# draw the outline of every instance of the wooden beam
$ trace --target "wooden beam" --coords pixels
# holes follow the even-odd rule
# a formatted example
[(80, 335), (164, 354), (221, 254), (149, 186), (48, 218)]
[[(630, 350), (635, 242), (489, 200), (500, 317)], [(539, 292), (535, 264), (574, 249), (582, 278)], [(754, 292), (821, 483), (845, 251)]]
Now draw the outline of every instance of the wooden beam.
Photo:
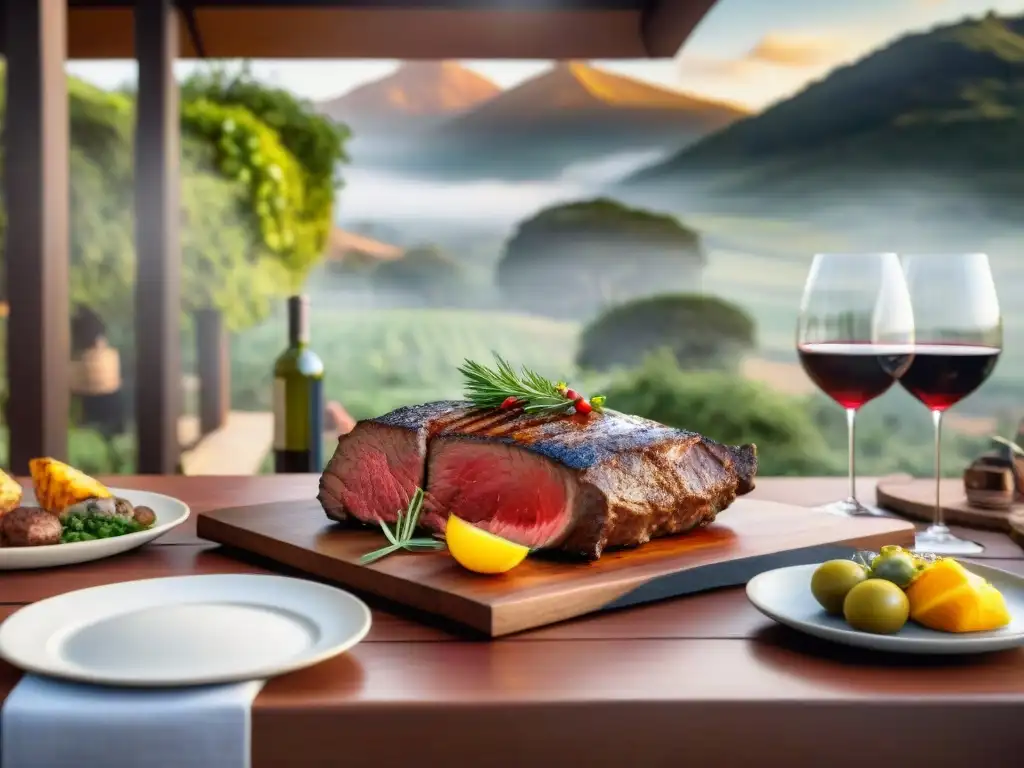
[(139, 474), (172, 474), (178, 469), (177, 421), (181, 410), (180, 323), (179, 156), (179, 101), (173, 65), (178, 49), (178, 24), (172, 0), (138, 0), (135, 9), (135, 47), (138, 69), (135, 145), (135, 206), (137, 270), (136, 299), (136, 415)]
[(717, 0), (647, 0), (641, 13), (640, 32), (646, 54), (649, 58), (673, 58), (709, 11), (715, 6)]
[[(296, 5), (252, 8), (198, 7), (193, 8), (205, 55), (211, 59), (226, 58), (350, 59), (355, 58), (447, 59), (633, 59), (647, 56), (639, 34), (640, 10), (486, 10), (370, 8), (334, 8), (323, 6)], [(72, 7), (69, 18), (69, 57), (76, 59), (112, 59), (132, 57), (132, 10), (125, 7)], [(179, 57), (198, 58), (182, 18)]]
[[(380, 8), (406, 10), (438, 9), (447, 10), (479, 11), (483, 10), (544, 11), (580, 10), (585, 11), (616, 10), (635, 10), (643, 6), (645, 0), (183, 0), (194, 9), (220, 8), (248, 10), (254, 8), (291, 9), (302, 8), (355, 9), (371, 9)], [(131, 8), (137, 0), (68, 0), (68, 5), (73, 9)]]
[(5, 199), (7, 210), (6, 260), (7, 276), (6, 293), (10, 303), (7, 337), (9, 394), (5, 409), (9, 428), (9, 466), (14, 473), (26, 474), (29, 458), (47, 455), (64, 460), (67, 455), (69, 408), (70, 323), (68, 289), (69, 257), (69, 124), (65, 70), (66, 34), (66, 0), (8, 0), (4, 3), (7, 99), (5, 129)]
[(195, 14), (193, 3), (186, 0), (179, 0), (178, 7), (187, 30), (189, 40), (198, 58), (206, 58), (206, 52)]
[(222, 427), (226, 422), (230, 406), (230, 364), (228, 339), (221, 310), (210, 308), (197, 311), (194, 316), (196, 335), (197, 363), (199, 383), (199, 410), (200, 434), (204, 436)]

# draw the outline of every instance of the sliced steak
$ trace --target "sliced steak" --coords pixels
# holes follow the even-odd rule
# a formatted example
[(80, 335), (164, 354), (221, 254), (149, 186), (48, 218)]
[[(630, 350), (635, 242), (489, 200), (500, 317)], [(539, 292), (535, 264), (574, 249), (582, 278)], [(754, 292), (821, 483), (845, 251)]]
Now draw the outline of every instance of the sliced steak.
[(378, 521), (394, 522), (398, 512), (406, 508), (416, 488), (425, 486), (426, 451), (430, 434), (470, 410), (467, 403), (444, 401), (402, 408), (375, 419), (361, 421), (348, 433), (340, 437), (334, 454), (320, 478), (318, 498), (328, 517), (340, 522), (355, 521), (376, 525)]
[(681, 533), (707, 525), (739, 495), (753, 490), (757, 466), (755, 446), (728, 447), (695, 433), (675, 429), (644, 419), (609, 411), (582, 416), (533, 417), (519, 412), (474, 414), (452, 421), (433, 433), (428, 453), (425, 526), (441, 531), (448, 514), (454, 514), (490, 532), (533, 548), (556, 549), (589, 559), (598, 559), (605, 548), (635, 546), (657, 537)]
[(708, 524), (738, 496), (753, 489), (757, 466), (755, 446), (725, 446), (700, 435), (612, 411), (574, 416), (532, 416), (519, 411), (480, 411), (463, 402), (446, 402), (400, 409), (381, 418), (359, 423), (351, 433), (343, 437), (321, 480), (319, 499), (330, 518), (393, 522), (397, 510), (404, 509), (417, 485), (427, 490), (421, 526), (436, 532), (442, 531), (451, 513), (499, 536), (538, 549), (555, 549), (596, 560), (607, 547), (637, 546), (659, 536), (682, 533)]

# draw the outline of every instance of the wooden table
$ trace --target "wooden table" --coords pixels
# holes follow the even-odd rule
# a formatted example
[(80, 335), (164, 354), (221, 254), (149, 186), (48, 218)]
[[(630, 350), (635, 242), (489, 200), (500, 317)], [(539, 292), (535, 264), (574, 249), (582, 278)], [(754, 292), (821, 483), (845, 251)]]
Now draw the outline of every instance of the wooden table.
[[(310, 669), (270, 681), (255, 701), (253, 712), (253, 767), (496, 768), (528, 766), (644, 768), (751, 765), (826, 768), (892, 763), (937, 766), (1018, 766), (1024, 747), (1024, 649), (952, 661), (862, 653), (809, 639), (773, 624), (749, 606), (741, 589), (729, 589), (577, 620), (493, 642), (467, 640), (452, 629), (370, 599), (374, 622), (369, 637), (348, 654)], [(59, 569), (0, 573), (0, 619), (22, 605), (77, 588), (140, 578), (197, 573), (266, 572), (262, 564), (233, 557), (196, 538), (194, 521), (143, 549), (100, 562)], [(315, 494), (314, 476), (237, 478), (191, 477), (110, 478), (112, 486), (147, 488), (182, 498), (197, 512), (219, 507), (300, 498)], [(813, 506), (843, 496), (845, 479), (759, 479), (757, 497)], [(960, 531), (986, 544), (985, 562), (1024, 574), (1024, 552), (1002, 534)], [(0, 662), (0, 702), (15, 683), (20, 673)], [(861, 481), (867, 499), (874, 483)]]

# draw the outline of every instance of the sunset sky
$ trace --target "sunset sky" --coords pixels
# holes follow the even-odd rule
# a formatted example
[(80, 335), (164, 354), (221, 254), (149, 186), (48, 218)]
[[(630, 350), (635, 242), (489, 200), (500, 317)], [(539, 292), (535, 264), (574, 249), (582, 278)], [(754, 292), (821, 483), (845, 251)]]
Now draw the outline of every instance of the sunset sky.
[[(934, 25), (993, 10), (1006, 14), (1024, 13), (1024, 0), (857, 0), (853, 2), (834, 0), (721, 0), (674, 60), (595, 62), (599, 66), (703, 96), (734, 102), (757, 109), (788, 95), (842, 63), (855, 59), (906, 31), (926, 29)], [(302, 61), (255, 61), (252, 67), (260, 78), (316, 100), (339, 95), (358, 85), (386, 75), (398, 65), (394, 60), (310, 60)], [(549, 67), (546, 61), (466, 61), (467, 65), (507, 88)], [(134, 79), (134, 63), (125, 61), (70, 63), (68, 71), (109, 88)], [(186, 74), (195, 64), (180, 63), (180, 74)]]

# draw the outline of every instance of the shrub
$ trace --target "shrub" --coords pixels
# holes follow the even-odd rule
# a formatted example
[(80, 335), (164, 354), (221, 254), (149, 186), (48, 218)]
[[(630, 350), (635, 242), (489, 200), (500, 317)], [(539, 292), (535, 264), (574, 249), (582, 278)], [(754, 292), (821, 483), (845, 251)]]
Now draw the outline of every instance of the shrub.
[(699, 235), (673, 217), (628, 207), (610, 199), (596, 199), (551, 207), (520, 224), (506, 246), (497, 271), (497, 284), (510, 302), (528, 310), (557, 317), (586, 317), (608, 305), (666, 290), (699, 291), (700, 276), (704, 261)]
[(402, 258), (378, 264), (373, 271), (373, 281), (375, 286), (387, 290), (394, 290), (417, 295), (429, 300), (435, 301), (443, 299), (457, 288), (463, 280), (463, 269), (459, 263), (435, 246), (420, 246), (408, 250)]
[(641, 367), (616, 378), (606, 392), (609, 406), (617, 410), (645, 417), (674, 427), (695, 431), (726, 444), (754, 443), (758, 447), (759, 475), (824, 475), (840, 473), (844, 465), (831, 450), (801, 401), (781, 394), (761, 384), (727, 374), (712, 372), (691, 373), (680, 369), (670, 354), (662, 352), (648, 357)]
[(662, 295), (628, 302), (606, 311), (584, 329), (577, 358), (578, 366), (601, 371), (621, 366), (630, 367), (640, 364), (647, 355), (660, 349), (667, 349), (681, 368), (735, 370), (741, 356), (755, 347), (756, 326), (753, 319), (737, 305), (716, 297), (699, 295)]
[(301, 170), (305, 196), (298, 217), (306, 224), (310, 249), (299, 263), (306, 268), (323, 254), (332, 224), (336, 194), (342, 185), (341, 165), (348, 160), (344, 146), (350, 134), (347, 127), (332, 120), (319, 112), (311, 102), (298, 97), (286, 90), (269, 86), (254, 79), (246, 63), (240, 71), (232, 75), (222, 68), (213, 68), (192, 75), (181, 85), (184, 100), (203, 100), (225, 106), (242, 107), (276, 133), (282, 145), (296, 160)]

